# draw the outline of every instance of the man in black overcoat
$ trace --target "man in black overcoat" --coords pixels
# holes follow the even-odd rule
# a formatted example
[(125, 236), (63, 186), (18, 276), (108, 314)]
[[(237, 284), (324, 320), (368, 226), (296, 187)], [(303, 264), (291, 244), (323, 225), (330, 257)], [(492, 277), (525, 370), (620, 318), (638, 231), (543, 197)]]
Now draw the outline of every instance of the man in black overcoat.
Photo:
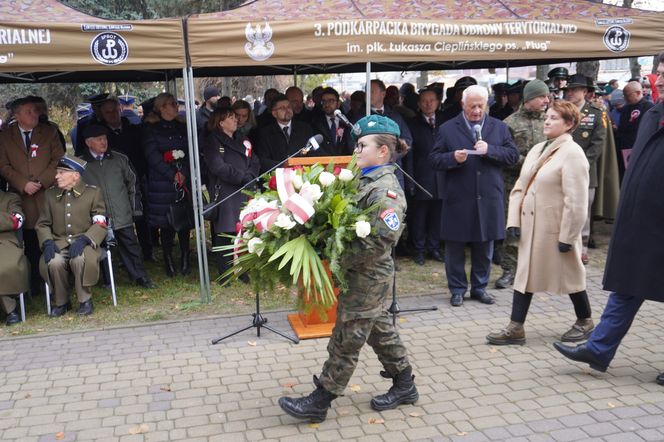
[[(644, 300), (664, 301), (664, 273), (661, 266), (664, 261), (664, 201), (662, 197), (664, 184), (664, 104), (660, 101), (643, 116), (622, 185), (619, 206), (609, 247), (603, 283), (604, 289), (611, 292), (600, 321), (587, 342), (576, 347), (566, 346), (559, 342), (554, 343), (554, 347), (569, 359), (586, 363), (596, 370), (606, 371), (627, 331)], [(655, 84), (661, 97), (664, 92), (664, 51), (658, 55), (657, 80)], [(664, 385), (664, 372), (655, 379), (658, 384)]]

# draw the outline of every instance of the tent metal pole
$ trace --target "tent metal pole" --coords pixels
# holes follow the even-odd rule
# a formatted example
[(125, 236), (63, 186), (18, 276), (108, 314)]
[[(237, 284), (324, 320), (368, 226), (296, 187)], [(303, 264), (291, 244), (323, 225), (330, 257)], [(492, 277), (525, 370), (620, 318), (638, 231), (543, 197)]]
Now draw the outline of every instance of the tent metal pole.
[(509, 61), (507, 61), (506, 64), (506, 83), (509, 83)]
[(203, 204), (202, 201), (202, 189), (197, 128), (196, 124), (195, 111), (193, 79), (193, 72), (190, 66), (183, 69), (183, 79), (185, 96), (187, 123), (187, 131), (189, 139), (190, 153), (190, 172), (192, 188), (193, 209), (194, 213), (197, 251), (199, 274), (201, 303), (210, 303), (210, 282), (207, 258), (207, 252), (204, 221), (202, 213)]
[(366, 64), (366, 87), (365, 85), (366, 90), (365, 95), (366, 93), (366, 114), (367, 116), (371, 114), (371, 63), (369, 60)]
[(298, 69), (294, 67), (293, 70), (293, 85), (296, 87), (298, 87), (297, 70)]

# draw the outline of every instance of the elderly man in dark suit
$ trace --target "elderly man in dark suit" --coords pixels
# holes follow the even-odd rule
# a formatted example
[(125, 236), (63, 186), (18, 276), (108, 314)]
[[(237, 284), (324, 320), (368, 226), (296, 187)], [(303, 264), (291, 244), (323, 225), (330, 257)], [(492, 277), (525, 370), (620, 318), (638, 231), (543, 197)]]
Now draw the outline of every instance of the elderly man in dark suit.
[(423, 265), (427, 254), (436, 261), (442, 262), (443, 258), (440, 252), (441, 199), (437, 189), (436, 172), (432, 166), (429, 157), (433, 147), (436, 130), (442, 123), (438, 91), (432, 87), (420, 91), (418, 102), (419, 111), (415, 117), (408, 121), (413, 140), (410, 152), (403, 160), (411, 168), (418, 183), (431, 193), (431, 198), (418, 189), (413, 189), (408, 202), (409, 208), (408, 218), (409, 224), (409, 232), (415, 252), (413, 259), (418, 265)]
[(489, 278), (494, 240), (505, 239), (505, 224), (502, 167), (515, 165), (519, 159), (519, 154), (507, 126), (501, 121), (486, 115), (488, 92), (482, 86), (473, 85), (464, 90), (462, 97), (462, 112), (437, 130), (435, 142), (430, 158), (433, 167), (441, 172), (439, 188), (443, 203), (442, 214), (441, 237), (445, 242), (445, 267), (453, 306), (461, 306), (468, 285), (465, 272), (465, 244), (470, 243), (472, 264), (470, 297), (486, 304), (491, 304), (495, 301), (485, 291)]
[(20, 195), (21, 203), (25, 216), (24, 234), (25, 252), (31, 266), (31, 290), (34, 294), (39, 293), (42, 284), (38, 271), (40, 251), (35, 228), (41, 209), (44, 204), (44, 192), (54, 183), (56, 172), (56, 165), (65, 152), (56, 127), (48, 124), (39, 124), (39, 117), (34, 103), (26, 99), (19, 99), (14, 101), (12, 108), (17, 121), (0, 133), (0, 173), (7, 181), (12, 189)]
[(313, 135), (313, 130), (309, 124), (293, 119), (293, 112), (289, 99), (283, 94), (279, 94), (271, 101), (270, 112), (276, 121), (259, 129), (256, 151), (261, 163), (261, 173), (265, 172), (287, 158), (291, 154), (306, 146), (307, 142)]
[[(643, 116), (622, 185), (619, 206), (609, 247), (603, 284), (605, 290), (612, 291), (600, 321), (585, 344), (573, 347), (557, 342), (553, 346), (569, 359), (590, 364), (591, 368), (601, 371), (606, 371), (624, 337), (628, 331), (636, 314), (645, 300), (664, 302), (664, 274), (661, 269), (664, 257), (664, 203), (662, 199), (664, 160), (664, 104), (660, 101)], [(664, 93), (664, 51), (658, 55), (657, 79), (655, 84), (661, 97)], [(655, 379), (658, 384), (664, 385), (664, 372)]]

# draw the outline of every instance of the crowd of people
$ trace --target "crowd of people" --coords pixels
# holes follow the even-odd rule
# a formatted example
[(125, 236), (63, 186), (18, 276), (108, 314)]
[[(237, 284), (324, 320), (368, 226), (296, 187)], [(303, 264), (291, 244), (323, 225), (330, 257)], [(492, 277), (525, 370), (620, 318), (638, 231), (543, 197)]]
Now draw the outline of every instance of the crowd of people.
[[(246, 196), (238, 191), (301, 149), (314, 134), (323, 140), (314, 156), (356, 155), (360, 170), (359, 195), (361, 207), (378, 207), (372, 221), (376, 234), (359, 243), (347, 260), (350, 285), (339, 301), (337, 321), (328, 349), (330, 355), (310, 396), (280, 399), (279, 404), (290, 415), (320, 423), (332, 401), (344, 392), (364, 343), (372, 345), (385, 369), (382, 375), (393, 380), (393, 388), (370, 403), (375, 410), (387, 410), (419, 399), (406, 350), (384, 307), (395, 269), (391, 251), (399, 243), (418, 266), (431, 259), (444, 264), (452, 307), (462, 307), (467, 291), (471, 299), (490, 306), (495, 300), (487, 291), (492, 262), (503, 268), (495, 287), (514, 289), (509, 325), (485, 337), (491, 345), (523, 345), (527, 341), (524, 325), (534, 292), (569, 296), (577, 319), (553, 346), (565, 356), (605, 372), (644, 299), (662, 301), (663, 274), (658, 267), (664, 257), (662, 186), (664, 107), (664, 52), (654, 75), (632, 79), (621, 89), (616, 80), (600, 86), (586, 76), (559, 68), (551, 69), (547, 79), (495, 84), (492, 95), (474, 77), (462, 77), (450, 88), (436, 82), (417, 91), (413, 85), (387, 86), (380, 80), (370, 80), (370, 115), (366, 115), (365, 92), (342, 93), (330, 87), (316, 87), (306, 100), (301, 88), (268, 89), (257, 103), (223, 97), (216, 86), (205, 87), (196, 115), (203, 179), (212, 202), (221, 202), (210, 215), (213, 245), (228, 245)], [(50, 316), (59, 317), (72, 308), (70, 282), (73, 278), (80, 316), (94, 313), (90, 289), (99, 281), (104, 246), (116, 244), (123, 267), (135, 285), (155, 289), (143, 263), (156, 260), (154, 248), (161, 244), (164, 275), (170, 278), (191, 273), (190, 233), (193, 225), (190, 155), (185, 119), (176, 96), (164, 92), (142, 103), (140, 115), (134, 109), (135, 97), (100, 93), (78, 107), (79, 123), (71, 134), (73, 155), (67, 155), (64, 134), (49, 120), (45, 100), (31, 96), (13, 100), (0, 136), (0, 250), (2, 254), (0, 299), (9, 326), (20, 321), (16, 296), (21, 293), (40, 295), (46, 280), (55, 300)], [(603, 286), (612, 293), (596, 328), (585, 286), (589, 250), (593, 247), (593, 219), (615, 220)], [(225, 253), (217, 253), (216, 267), (221, 276), (233, 265)], [(177, 267), (173, 255), (176, 237), (180, 253)], [(467, 247), (470, 251), (470, 277), (465, 270)], [(574, 347), (562, 342), (586, 342)], [(664, 373), (656, 381), (664, 385)]]

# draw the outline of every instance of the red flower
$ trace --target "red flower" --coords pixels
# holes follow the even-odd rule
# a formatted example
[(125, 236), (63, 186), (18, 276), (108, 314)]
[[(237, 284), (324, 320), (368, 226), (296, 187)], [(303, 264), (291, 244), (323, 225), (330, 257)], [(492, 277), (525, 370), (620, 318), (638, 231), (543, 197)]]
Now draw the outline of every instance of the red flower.
[(334, 175), (337, 176), (339, 175), (342, 169), (341, 167), (337, 166), (335, 166), (333, 172)]
[(169, 150), (165, 152), (164, 151), (163, 158), (165, 162), (170, 164), (171, 163), (174, 161), (172, 150)]
[(292, 166), (291, 169), (295, 171), (303, 171), (304, 169), (302, 165), (295, 165), (297, 166)]
[(276, 176), (274, 174), (270, 179), (268, 185), (271, 190), (277, 190)]
[(240, 234), (242, 231), (242, 229), (243, 227), (241, 222), (237, 222), (235, 227), (236, 233), (236, 234)]

